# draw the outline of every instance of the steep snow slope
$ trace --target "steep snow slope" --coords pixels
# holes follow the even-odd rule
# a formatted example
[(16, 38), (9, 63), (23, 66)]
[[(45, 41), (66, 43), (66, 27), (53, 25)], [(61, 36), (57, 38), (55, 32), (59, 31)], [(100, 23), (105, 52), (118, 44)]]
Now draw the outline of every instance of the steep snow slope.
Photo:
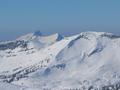
[(35, 53), (28, 54), (24, 53), (19, 55), (7, 57), (1, 58), (0, 64), (0, 68), (3, 68), (1, 69), (0, 70), (1, 76), (0, 76), (2, 81), (11, 82), (20, 78), (26, 77), (24, 76), (26, 75), (37, 70), (38, 69), (47, 67), (49, 63), (50, 64), (55, 58), (55, 57), (59, 51), (65, 47), (70, 41), (71, 39), (66, 40), (65, 38), (65, 40), (61, 40), (61, 42), (58, 42), (48, 47), (47, 47), (44, 49), (33, 52)]
[(53, 43), (43, 48), (44, 49), (36, 49), (36, 51), (30, 54), (22, 53), (24, 54), (18, 54), (18, 56), (16, 51), (16, 56), (6, 57), (1, 57), (0, 60), (0, 78), (1, 82), (6, 82), (21, 86), (22, 87), (28, 87), (24, 89), (31, 89), (35, 90), (44, 89), (46, 88), (55, 90), (64, 89), (73, 89), (77, 88), (81, 90), (89, 90), (94, 88), (95, 89), (97, 88), (101, 90), (105, 90), (105, 88), (109, 89), (108, 88), (113, 88), (116, 90), (118, 90), (114, 88), (120, 88), (120, 70), (119, 72), (120, 64), (120, 60), (119, 56), (120, 50), (120, 36), (115, 35), (110, 33), (100, 32), (84, 32), (77, 35), (69, 37), (63, 38), (57, 34), (51, 36), (45, 37), (41, 37), (37, 38), (37, 41), (45, 42), (49, 41)]

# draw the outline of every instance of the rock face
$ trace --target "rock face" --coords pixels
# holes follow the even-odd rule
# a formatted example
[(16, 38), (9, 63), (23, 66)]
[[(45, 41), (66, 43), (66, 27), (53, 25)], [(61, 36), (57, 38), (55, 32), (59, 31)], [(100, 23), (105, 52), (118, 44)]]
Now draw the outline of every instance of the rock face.
[(0, 44), (0, 50), (4, 50), (11, 49), (12, 50), (18, 47), (25, 48), (27, 47), (27, 42), (23, 41), (12, 41), (10, 42), (5, 42), (7, 43)]
[(7, 42), (1, 42), (0, 45), (0, 80), (1, 82), (5, 82), (11, 84), (17, 85), (23, 87), (27, 87), (23, 89), (39, 89), (52, 89), (56, 90), (63, 89), (67, 89), (94, 90), (118, 90), (120, 87), (120, 70), (119, 72), (120, 64), (120, 60), (119, 56), (120, 50), (120, 36), (109, 33), (101, 32), (83, 32), (77, 35), (72, 36), (68, 37), (63, 37), (63, 36), (59, 34), (55, 34), (48, 36), (42, 36), (41, 32), (37, 32), (29, 34), (26, 35), (21, 37), (16, 40)]

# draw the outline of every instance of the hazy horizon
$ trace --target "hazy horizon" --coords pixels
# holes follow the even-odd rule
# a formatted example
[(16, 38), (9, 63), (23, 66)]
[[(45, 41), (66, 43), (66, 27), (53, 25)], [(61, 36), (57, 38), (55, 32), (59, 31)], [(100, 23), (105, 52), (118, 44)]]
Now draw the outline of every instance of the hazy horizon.
[(109, 32), (110, 32), (118, 34), (120, 33), (120, 5), (120, 1), (116, 0), (117, 1), (109, 0), (105, 0), (97, 1), (93, 0), (89, 1), (90, 0), (85, 1), (79, 0), (62, 0), (58, 1), (52, 0), (53, 1), (47, 0), (42, 1), (38, 0), (22, 0), (18, 1), (14, 0), (4, 0), (0, 1), (0, 41), (11, 40), (12, 40), (22, 35), (39, 30), (44, 34), (46, 35), (54, 33), (59, 33), (65, 35), (69, 35), (87, 31)]

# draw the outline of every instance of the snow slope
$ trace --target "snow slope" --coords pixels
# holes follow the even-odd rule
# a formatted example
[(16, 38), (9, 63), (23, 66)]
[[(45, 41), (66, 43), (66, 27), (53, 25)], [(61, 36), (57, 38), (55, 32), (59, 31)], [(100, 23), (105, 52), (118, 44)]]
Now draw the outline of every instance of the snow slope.
[[(23, 41), (27, 43), (27, 49), (24, 48), (19, 45), (15, 46), (15, 48), (8, 48), (4, 50), (2, 48), (0, 51), (0, 81), (3, 82), (7, 83), (20, 87), (26, 87), (23, 89), (27, 90), (32, 89), (32, 90), (53, 89), (53, 90), (70, 89), (91, 90), (91, 89), (96, 90), (96, 89), (101, 90), (106, 90), (104, 89), (111, 90), (108, 88), (114, 88), (113, 90), (117, 90), (115, 88), (119, 88), (120, 84), (120, 70), (119, 72), (120, 64), (120, 60), (119, 56), (120, 50), (120, 36), (115, 35), (110, 33), (100, 32), (83, 32), (77, 35), (72, 36), (68, 37), (62, 37), (61, 35), (57, 34), (52, 35), (48, 36), (41, 36), (41, 32), (37, 32), (34, 34), (30, 34), (23, 36), (16, 40), (21, 41)], [(8, 44), (8, 41), (4, 43)], [(3, 43), (1, 43), (0, 45), (1, 47)], [(23, 51), (20, 52), (21, 48)], [(40, 46), (43, 45), (42, 47)], [(12, 53), (7, 53), (10, 52)]]

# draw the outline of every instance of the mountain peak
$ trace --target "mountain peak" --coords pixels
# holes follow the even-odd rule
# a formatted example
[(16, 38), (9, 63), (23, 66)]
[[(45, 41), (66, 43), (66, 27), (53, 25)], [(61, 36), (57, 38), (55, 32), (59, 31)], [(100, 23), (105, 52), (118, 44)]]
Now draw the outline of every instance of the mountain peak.
[(41, 31), (37, 30), (39, 31), (36, 31), (32, 34), (35, 36), (41, 36), (42, 35)]
[(54, 36), (56, 36), (56, 40), (59, 41), (63, 39), (64, 38), (61, 34), (57, 33), (55, 33)]
[(25, 40), (26, 41), (34, 39), (37, 37), (42, 36), (42, 33), (40, 31), (36, 31), (32, 33), (29, 33), (18, 38), (17, 40)]

